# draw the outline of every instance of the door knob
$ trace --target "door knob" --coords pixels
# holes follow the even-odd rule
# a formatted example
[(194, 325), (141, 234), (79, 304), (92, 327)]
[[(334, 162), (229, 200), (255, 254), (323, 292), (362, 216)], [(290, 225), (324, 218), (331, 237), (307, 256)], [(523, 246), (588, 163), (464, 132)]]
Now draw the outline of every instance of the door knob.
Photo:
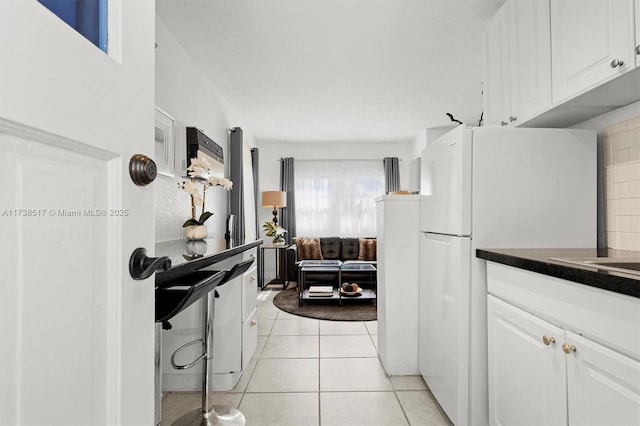
[(620, 67), (624, 65), (624, 61), (617, 58), (615, 58), (611, 61), (610, 65), (612, 69), (613, 68)]
[(142, 280), (151, 276), (155, 271), (160, 270), (167, 271), (171, 266), (171, 261), (167, 256), (155, 258), (149, 257), (147, 255), (146, 249), (142, 248), (136, 248), (133, 252), (130, 258), (129, 269), (131, 277), (136, 280)]
[(575, 346), (567, 343), (563, 343), (562, 346), (562, 350), (568, 355), (577, 350)]
[(550, 336), (544, 335), (542, 338), (544, 344), (547, 345), (547, 346), (552, 344), (555, 343), (555, 338)]
[(135, 154), (130, 158), (129, 169), (130, 177), (135, 184), (139, 186), (145, 186), (154, 181), (157, 175), (157, 167), (154, 161), (150, 158), (142, 154)]

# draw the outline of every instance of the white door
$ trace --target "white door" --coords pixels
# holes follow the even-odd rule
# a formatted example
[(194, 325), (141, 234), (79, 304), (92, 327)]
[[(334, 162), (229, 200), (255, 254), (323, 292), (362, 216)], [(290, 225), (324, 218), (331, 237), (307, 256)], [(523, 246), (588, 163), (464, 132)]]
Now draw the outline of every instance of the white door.
[(551, 32), (553, 75), (553, 100), (555, 105), (589, 89), (594, 86), (629, 71), (635, 67), (634, 43), (633, 0), (551, 0)]
[(420, 243), (419, 336), (419, 369), (427, 384), (442, 407), (454, 424), (468, 424), (469, 420), (469, 327), (470, 239), (443, 235), (422, 233)]
[(602, 425), (606, 424), (625, 425), (640, 425), (640, 362), (625, 356), (573, 333), (567, 332), (566, 344), (575, 347), (575, 352), (570, 352), (567, 356), (567, 382), (569, 398), (569, 424), (590, 425)]
[(129, 256), (136, 247), (154, 248), (153, 186), (135, 187), (128, 175), (128, 161), (134, 153), (152, 155), (154, 115), (154, 1), (109, 1), (109, 54), (101, 51), (37, 1), (5, 0), (0, 2), (0, 51), (3, 57), (0, 72), (0, 343), (0, 424), (25, 425), (153, 424), (154, 407), (154, 280), (132, 281), (128, 271)]
[(567, 414), (566, 383), (566, 361), (560, 347), (563, 342), (564, 331), (492, 296), (488, 296), (489, 409), (490, 425), (560, 425), (566, 423)]

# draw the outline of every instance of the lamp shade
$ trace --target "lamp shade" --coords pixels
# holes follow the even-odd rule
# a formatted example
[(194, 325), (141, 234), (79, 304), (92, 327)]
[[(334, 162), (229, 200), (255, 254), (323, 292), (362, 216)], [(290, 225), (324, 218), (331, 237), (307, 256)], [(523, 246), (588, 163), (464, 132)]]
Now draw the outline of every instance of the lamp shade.
[(286, 207), (286, 191), (263, 191), (262, 194), (262, 204), (261, 202), (262, 207), (277, 208), (281, 208)]

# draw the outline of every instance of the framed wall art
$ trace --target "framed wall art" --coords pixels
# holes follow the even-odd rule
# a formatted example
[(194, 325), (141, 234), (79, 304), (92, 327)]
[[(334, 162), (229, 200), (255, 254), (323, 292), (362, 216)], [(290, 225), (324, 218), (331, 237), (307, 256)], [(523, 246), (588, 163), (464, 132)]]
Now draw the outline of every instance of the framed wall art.
[(154, 145), (155, 149), (154, 154), (154, 158), (157, 168), (158, 174), (170, 177), (175, 177), (175, 123), (173, 118), (160, 108), (155, 107), (155, 118)]

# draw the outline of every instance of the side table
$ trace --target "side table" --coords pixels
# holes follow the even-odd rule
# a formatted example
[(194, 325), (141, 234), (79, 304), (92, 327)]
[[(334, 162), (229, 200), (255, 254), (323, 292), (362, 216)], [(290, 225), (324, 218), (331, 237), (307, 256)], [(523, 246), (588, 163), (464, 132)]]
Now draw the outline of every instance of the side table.
[[(273, 284), (282, 284), (285, 290), (287, 286), (287, 249), (292, 245), (288, 244), (281, 245), (269, 244), (261, 244), (259, 250), (259, 281), (260, 289), (263, 290), (266, 285)], [(274, 252), (276, 263), (276, 278), (266, 283), (264, 281), (264, 250), (274, 250)]]

